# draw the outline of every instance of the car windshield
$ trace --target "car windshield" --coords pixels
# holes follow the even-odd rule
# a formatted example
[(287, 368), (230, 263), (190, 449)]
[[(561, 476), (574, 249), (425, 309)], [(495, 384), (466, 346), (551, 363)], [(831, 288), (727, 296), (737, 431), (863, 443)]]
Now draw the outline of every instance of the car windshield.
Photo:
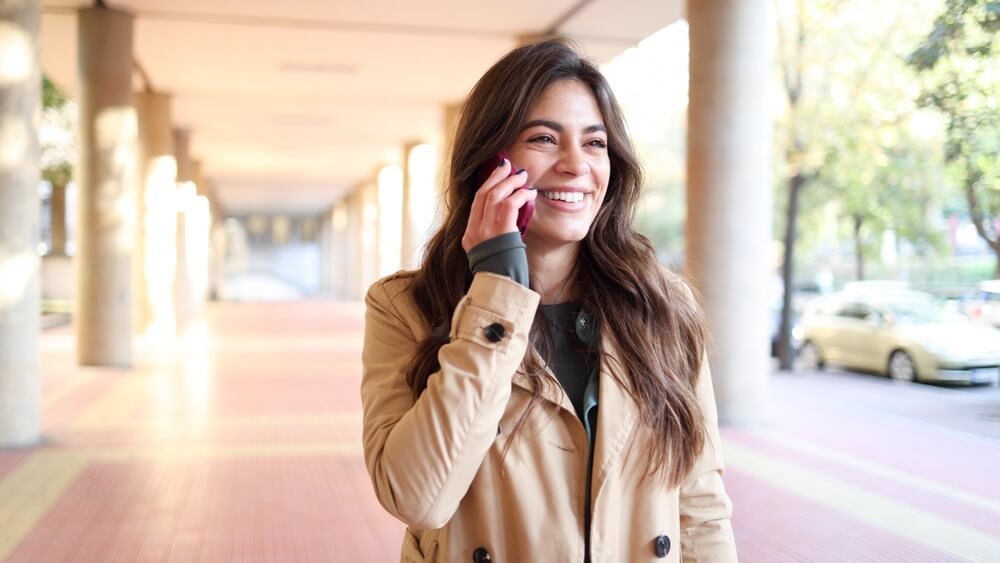
[(949, 321), (960, 319), (961, 315), (948, 308), (941, 302), (930, 296), (906, 296), (884, 300), (881, 304), (892, 312), (894, 318), (897, 322), (905, 324), (923, 324)]

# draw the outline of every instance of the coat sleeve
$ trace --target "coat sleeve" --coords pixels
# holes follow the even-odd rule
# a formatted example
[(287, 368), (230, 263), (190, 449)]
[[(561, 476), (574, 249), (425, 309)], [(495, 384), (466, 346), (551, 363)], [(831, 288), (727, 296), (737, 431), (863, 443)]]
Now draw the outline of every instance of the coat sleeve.
[(400, 300), (387, 290), (385, 281), (374, 284), (367, 294), (361, 394), (363, 406), (363, 440), (366, 465), (379, 501), (390, 513), (414, 529), (437, 529), (448, 523), (471, 484), (485, 456), (496, 439), (498, 425), (510, 397), (512, 376), (524, 357), (529, 333), (540, 295), (504, 276), (480, 272), (475, 277), (467, 294), (456, 307), (452, 321), (451, 340), (438, 351), (440, 370), (430, 376), (426, 389), (415, 402), (404, 372), (418, 345), (407, 320), (417, 314), (411, 308), (405, 316), (397, 306)]
[(685, 563), (690, 562), (708, 563), (737, 561), (735, 542), (731, 522), (732, 506), (722, 481), (723, 463), (712, 380), (706, 357), (698, 379), (697, 394), (705, 418), (706, 442), (703, 452), (680, 490), (680, 507), (682, 558)]

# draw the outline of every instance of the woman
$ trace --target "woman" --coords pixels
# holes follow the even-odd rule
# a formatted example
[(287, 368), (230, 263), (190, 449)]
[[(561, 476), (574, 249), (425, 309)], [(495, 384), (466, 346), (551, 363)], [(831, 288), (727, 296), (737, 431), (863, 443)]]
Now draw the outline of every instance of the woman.
[[(429, 244), (424, 264), (416, 272), (401, 272), (377, 282), (368, 292), (362, 389), (366, 464), (379, 499), (387, 511), (407, 524), (401, 561), (550, 562), (735, 561), (730, 506), (721, 479), (722, 466), (711, 382), (704, 359), (706, 329), (702, 314), (684, 283), (658, 265), (648, 241), (633, 230), (632, 221), (642, 185), (641, 171), (620, 111), (604, 77), (565, 40), (553, 39), (518, 48), (496, 63), (475, 86), (464, 107), (454, 142), (446, 194), (449, 215)], [(517, 226), (518, 210), (527, 204), (536, 208), (522, 239)]]

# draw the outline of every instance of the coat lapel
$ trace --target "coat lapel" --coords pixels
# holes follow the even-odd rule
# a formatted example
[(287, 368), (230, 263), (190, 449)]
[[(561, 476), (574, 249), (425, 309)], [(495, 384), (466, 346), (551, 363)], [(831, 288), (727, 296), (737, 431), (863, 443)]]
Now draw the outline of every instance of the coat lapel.
[[(570, 400), (553, 373), (547, 366), (545, 369), (545, 376), (549, 379), (543, 383), (541, 391), (542, 398), (547, 401), (558, 405), (574, 414), (576, 417), (574, 408)], [(513, 386), (521, 388), (530, 394), (532, 390), (530, 378), (520, 366), (512, 378)], [(537, 350), (532, 349), (531, 352), (534, 362), (541, 364), (543, 360)]]
[(600, 371), (600, 382), (598, 408), (598, 419), (593, 466), (592, 497), (595, 503), (615, 463), (620, 456), (638, 421), (638, 413), (635, 403), (626, 390), (614, 379), (615, 374), (628, 385), (627, 375), (614, 359), (618, 357), (617, 352), (607, 337), (602, 337), (602, 361)]

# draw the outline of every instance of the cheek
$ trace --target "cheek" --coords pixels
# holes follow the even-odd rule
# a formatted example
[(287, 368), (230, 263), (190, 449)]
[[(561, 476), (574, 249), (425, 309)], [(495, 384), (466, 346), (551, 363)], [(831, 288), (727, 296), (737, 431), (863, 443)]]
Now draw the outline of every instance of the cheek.
[(596, 207), (601, 207), (606, 202), (608, 194), (609, 186), (608, 176), (604, 176), (601, 180), (603, 183), (603, 188), (600, 190), (599, 195), (595, 200)]
[(606, 190), (601, 193), (599, 197), (595, 198), (594, 211), (595, 215), (602, 208), (606, 201), (607, 197), (607, 192)]

